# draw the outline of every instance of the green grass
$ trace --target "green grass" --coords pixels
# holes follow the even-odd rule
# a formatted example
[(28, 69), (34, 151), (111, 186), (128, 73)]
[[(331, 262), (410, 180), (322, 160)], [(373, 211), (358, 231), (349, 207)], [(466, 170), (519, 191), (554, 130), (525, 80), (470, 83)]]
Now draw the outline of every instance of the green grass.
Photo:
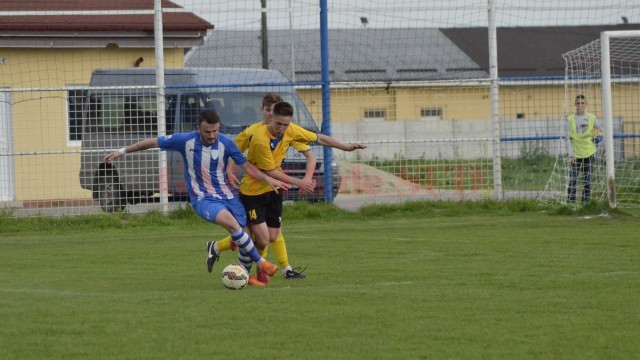
[(351, 214), (330, 206), (299, 204), (285, 210), (285, 235), (292, 264), (308, 266), (306, 281), (288, 281), (276, 276), (268, 288), (231, 291), (222, 286), (217, 275), (224, 265), (236, 261), (234, 253), (224, 253), (211, 276), (204, 268), (204, 242), (225, 235), (222, 230), (196, 218), (189, 210), (183, 210), (166, 217), (156, 214), (139, 217), (124, 214), (83, 218), (0, 220), (0, 359), (58, 358), (133, 359), (255, 358), (260, 359), (436, 359), (447, 358), (524, 359), (558, 358), (575, 359), (629, 359), (640, 353), (640, 311), (637, 303), (640, 296), (640, 251), (638, 215), (607, 210), (597, 203), (577, 214), (568, 209), (550, 213), (531, 202), (411, 203), (399, 206), (372, 206)]

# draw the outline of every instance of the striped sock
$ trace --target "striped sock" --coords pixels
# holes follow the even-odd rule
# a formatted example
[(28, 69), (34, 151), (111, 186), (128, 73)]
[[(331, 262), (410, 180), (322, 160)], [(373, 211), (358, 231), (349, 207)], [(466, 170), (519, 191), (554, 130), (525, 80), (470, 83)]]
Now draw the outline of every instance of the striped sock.
[(251, 237), (240, 228), (238, 230), (231, 232), (231, 236), (234, 242), (238, 245), (239, 249), (239, 258), (242, 261), (240, 254), (243, 254), (252, 261), (260, 264), (264, 260), (260, 255), (254, 245)]
[(253, 262), (248, 254), (241, 248), (239, 248), (238, 255), (239, 263), (243, 266), (244, 266), (248, 273), (251, 273), (251, 270)]

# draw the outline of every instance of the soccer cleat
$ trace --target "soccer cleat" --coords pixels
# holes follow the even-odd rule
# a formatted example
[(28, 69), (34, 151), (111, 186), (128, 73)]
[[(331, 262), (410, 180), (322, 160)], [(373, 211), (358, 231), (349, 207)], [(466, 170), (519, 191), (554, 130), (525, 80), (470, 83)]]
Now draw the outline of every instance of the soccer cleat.
[(252, 275), (249, 276), (248, 284), (251, 286), (261, 287), (265, 287), (267, 285), (261, 282)]
[(271, 263), (265, 260), (259, 266), (260, 269), (265, 272), (268, 276), (272, 276), (277, 272), (278, 268), (278, 266)]
[(307, 276), (303, 273), (305, 269), (298, 271), (300, 269), (298, 268), (295, 269), (287, 270), (283, 275), (285, 279), (305, 279), (306, 277)]
[(207, 253), (206, 264), (208, 272), (211, 273), (213, 269), (214, 263), (219, 259), (219, 255), (215, 254), (213, 250), (213, 246), (215, 242), (216, 241), (211, 241), (207, 243), (206, 248)]
[(256, 276), (257, 280), (265, 284), (266, 285), (268, 284), (270, 279), (269, 278), (267, 274), (259, 268), (256, 271)]

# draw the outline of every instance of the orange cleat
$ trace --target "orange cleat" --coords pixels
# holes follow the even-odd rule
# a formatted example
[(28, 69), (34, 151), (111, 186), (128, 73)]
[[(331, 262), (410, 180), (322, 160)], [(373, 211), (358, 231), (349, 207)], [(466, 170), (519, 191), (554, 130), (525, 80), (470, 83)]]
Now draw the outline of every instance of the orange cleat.
[(265, 260), (260, 264), (259, 268), (263, 271), (269, 276), (273, 276), (277, 271), (278, 270), (278, 266), (271, 263)]
[(267, 285), (261, 282), (252, 275), (249, 276), (248, 284), (251, 286), (261, 287), (265, 287)]
[(270, 279), (269, 278), (267, 274), (259, 268), (256, 271), (256, 276), (257, 280), (261, 282), (266, 285), (268, 285)]

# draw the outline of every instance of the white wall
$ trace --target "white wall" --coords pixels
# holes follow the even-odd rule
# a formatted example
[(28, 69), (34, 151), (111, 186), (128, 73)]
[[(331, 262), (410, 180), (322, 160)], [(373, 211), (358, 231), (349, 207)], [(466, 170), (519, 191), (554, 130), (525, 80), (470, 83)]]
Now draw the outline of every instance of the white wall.
[[(361, 156), (368, 160), (376, 159), (387, 160), (396, 158), (415, 159), (421, 158), (432, 159), (468, 159), (489, 158), (493, 157), (493, 143), (492, 124), (490, 120), (439, 120), (397, 121), (368, 120), (359, 122), (332, 124), (332, 136), (344, 142), (365, 142), (369, 148), (364, 152), (354, 153), (334, 152), (340, 158), (351, 159), (355, 156)], [(554, 156), (565, 151), (566, 147), (564, 140), (545, 139), (548, 137), (556, 137), (564, 135), (564, 122), (560, 120), (511, 120), (502, 122), (502, 157), (519, 157), (539, 153), (544, 153)]]

